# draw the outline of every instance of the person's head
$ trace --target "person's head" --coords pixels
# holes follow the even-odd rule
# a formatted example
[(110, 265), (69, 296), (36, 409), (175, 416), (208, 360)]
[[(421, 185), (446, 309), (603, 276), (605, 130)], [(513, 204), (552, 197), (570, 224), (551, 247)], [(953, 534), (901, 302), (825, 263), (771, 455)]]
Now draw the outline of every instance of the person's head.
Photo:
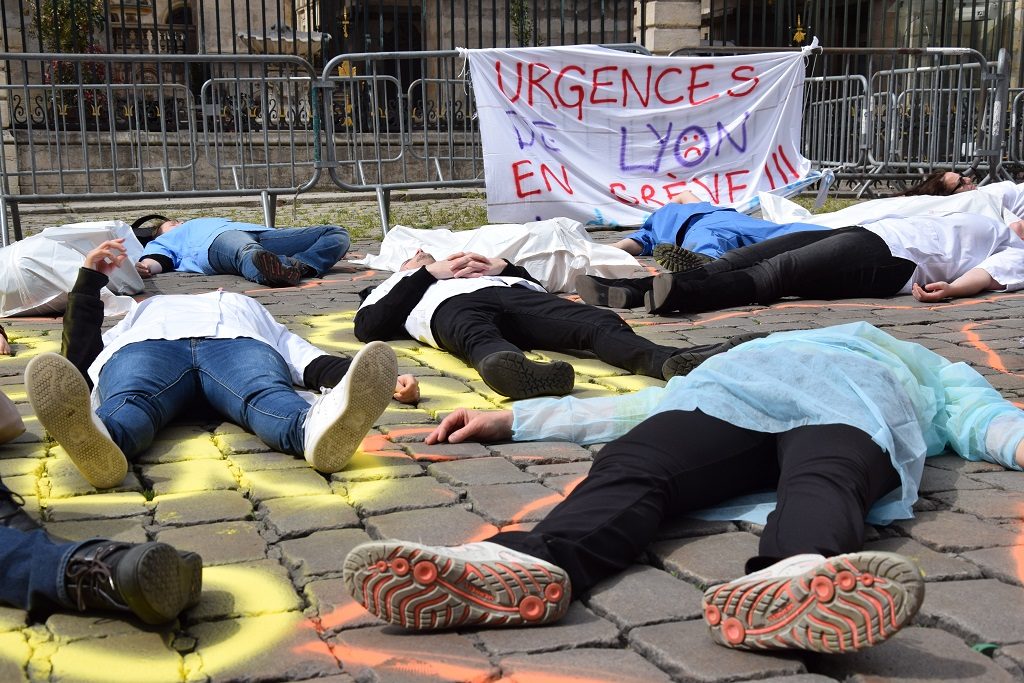
[(177, 220), (165, 220), (154, 228), (153, 233), (154, 238), (158, 237), (181, 225), (185, 221)]
[(416, 253), (410, 258), (403, 262), (399, 270), (404, 271), (416, 269), (434, 263), (436, 259), (428, 253), (423, 251), (422, 249), (417, 249)]
[(936, 170), (919, 183), (905, 191), (901, 196), (921, 196), (925, 195), (940, 196), (946, 196), (976, 189), (978, 185), (967, 175), (961, 174), (954, 171)]

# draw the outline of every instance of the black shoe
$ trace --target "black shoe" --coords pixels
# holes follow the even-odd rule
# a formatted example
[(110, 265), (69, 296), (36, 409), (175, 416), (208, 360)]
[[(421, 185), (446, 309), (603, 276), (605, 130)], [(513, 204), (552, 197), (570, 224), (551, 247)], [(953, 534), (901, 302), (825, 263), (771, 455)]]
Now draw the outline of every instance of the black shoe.
[(133, 613), (144, 622), (150, 624), (162, 624), (174, 620), (180, 612), (198, 603), (202, 580), (202, 561), (198, 554), (178, 551), (166, 544), (153, 542), (135, 544), (107, 541), (99, 541), (78, 549), (68, 561), (64, 578), (66, 593), (80, 611), (95, 609), (127, 611)]
[(670, 313), (678, 310), (678, 305), (674, 304), (674, 298), (675, 282), (671, 274), (661, 274), (654, 277), (651, 290), (645, 294), (644, 302), (647, 312), (654, 314)]
[(622, 280), (615, 280), (586, 275), (581, 275), (576, 278), (574, 285), (578, 294), (585, 303), (596, 306), (619, 308), (634, 308), (643, 305), (643, 291), (640, 287), (632, 286), (622, 286)]
[(698, 268), (714, 260), (711, 256), (691, 251), (672, 244), (662, 243), (654, 248), (653, 255), (654, 261), (670, 272), (681, 272)]
[(12, 491), (0, 483), (0, 525), (5, 527), (12, 528), (27, 532), (31, 532), (41, 528), (40, 524), (23, 510), (25, 500), (21, 495)]
[(301, 281), (302, 273), (298, 267), (285, 265), (275, 254), (265, 250), (258, 250), (253, 256), (253, 264), (265, 279), (268, 286), (275, 287), (282, 287), (295, 286)]
[(768, 332), (755, 332), (736, 335), (724, 342), (716, 344), (700, 345), (680, 350), (665, 361), (661, 369), (663, 379), (667, 380), (673, 377), (686, 375), (703, 362), (709, 358), (729, 350), (747, 341), (768, 336)]
[(501, 351), (489, 355), (483, 358), (476, 367), (484, 382), (497, 393), (512, 399), (523, 399), (546, 395), (566, 395), (573, 389), (575, 376), (573, 367), (568, 363), (561, 361), (542, 363), (531, 361), (522, 354), (514, 351)]

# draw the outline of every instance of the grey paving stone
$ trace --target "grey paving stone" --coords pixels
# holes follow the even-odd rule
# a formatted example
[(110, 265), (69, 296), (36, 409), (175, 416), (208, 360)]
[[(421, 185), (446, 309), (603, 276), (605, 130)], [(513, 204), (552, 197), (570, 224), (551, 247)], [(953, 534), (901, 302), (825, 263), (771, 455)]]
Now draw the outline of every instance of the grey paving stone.
[(75, 641), (64, 645), (58, 645), (50, 658), (51, 671), (49, 679), (59, 681), (82, 681), (92, 678), (92, 673), (83, 676), (82, 666), (85, 661), (89, 662), (88, 667), (92, 672), (115, 671), (122, 680), (180, 680), (182, 668), (182, 658), (177, 652), (170, 648), (159, 633), (136, 632), (129, 634)]
[(1024, 566), (1021, 561), (1024, 556), (1024, 550), (1019, 546), (1014, 547), (989, 548), (962, 553), (962, 557), (980, 568), (986, 577), (996, 578), (1004, 582), (1020, 585), (1024, 585)]
[(493, 444), (489, 447), (496, 454), (506, 458), (519, 466), (534, 466), (548, 464), (592, 460), (592, 455), (588, 450), (576, 444), (561, 442), (525, 442), (523, 443)]
[(1024, 493), (1024, 474), (1019, 472), (1003, 471), (995, 472), (979, 473), (970, 475), (970, 479), (1013, 492), (1020, 493)]
[(569, 475), (586, 475), (589, 471), (592, 465), (590, 460), (566, 462), (544, 465), (535, 465), (526, 467), (525, 471), (530, 474), (534, 475), (542, 481), (549, 477), (553, 477)]
[(357, 452), (344, 470), (331, 475), (332, 482), (348, 482), (371, 481), (400, 478), (417, 477), (424, 473), (426, 465), (413, 459), (401, 450), (397, 448), (369, 453), (361, 451)]
[(498, 528), (479, 516), (460, 507), (445, 507), (426, 510), (417, 510), (367, 517), (364, 525), (367, 532), (374, 538), (409, 540), (429, 545), (449, 546), (485, 539), (498, 532)]
[(420, 443), (415, 443), (404, 446), (411, 457), (418, 461), (427, 462), (443, 462), (474, 458), (482, 458), (490, 456), (491, 452), (481, 444), (473, 443), (450, 444), (446, 443), (431, 445)]
[(141, 493), (131, 492), (107, 493), (66, 498), (52, 498), (47, 501), (46, 506), (47, 519), (55, 522), (94, 519), (111, 519), (146, 515), (149, 511), (145, 497)]
[(678, 518), (666, 522), (659, 528), (658, 539), (672, 539), (711, 535), (736, 531), (738, 526), (733, 522), (721, 521), (708, 521), (689, 518)]
[(681, 680), (709, 682), (743, 680), (796, 674), (805, 672), (804, 666), (798, 661), (773, 655), (757, 654), (725, 648), (714, 643), (703, 620), (666, 623), (636, 628), (628, 634), (629, 644), (650, 662)]
[(994, 579), (942, 582), (928, 584), (926, 596), (918, 620), (925, 620), (927, 624), (936, 623), (943, 628), (961, 636), (969, 642), (1024, 643), (1024, 621), (1021, 617), (1019, 606), (1024, 604), (1024, 588), (1008, 585)]
[(257, 515), (275, 539), (301, 536), (320, 530), (358, 526), (359, 518), (354, 508), (338, 495), (306, 495), (295, 497), (281, 497), (261, 503)]
[(255, 471), (295, 469), (308, 469), (309, 465), (305, 460), (291, 455), (270, 451), (264, 452), (238, 453), (228, 456), (228, 461), (236, 468), (244, 473)]
[(897, 553), (915, 561), (922, 570), (926, 581), (932, 582), (958, 579), (981, 578), (981, 571), (971, 563), (945, 553), (940, 553), (930, 549), (915, 540), (901, 537), (894, 537), (865, 543), (865, 549)]
[(737, 578), (743, 575), (746, 560), (757, 554), (758, 538), (752, 534), (745, 532), (731, 532), (705, 537), (660, 541), (651, 546), (649, 551), (665, 569), (696, 584), (701, 588)]
[(470, 460), (434, 463), (427, 468), (427, 473), (441, 481), (449, 484), (460, 485), (500, 484), (535, 481), (538, 477), (524, 472), (502, 457), (483, 457)]
[(595, 683), (648, 683), (667, 682), (672, 680), (669, 676), (646, 661), (635, 652), (629, 650), (580, 648), (556, 652), (504, 657), (498, 662), (504, 676), (502, 680), (511, 683), (532, 683), (538, 681), (564, 681), (583, 680)]
[(973, 490), (953, 491), (934, 494), (932, 497), (943, 502), (956, 511), (969, 513), (979, 517), (1019, 519), (1024, 508), (1024, 494), (1019, 494), (997, 489), (988, 489), (984, 490)]
[(36, 458), (11, 458), (7, 459), (0, 459), (0, 478), (5, 478), (23, 475), (37, 475), (41, 473), (43, 468), (41, 461)]
[(673, 620), (700, 618), (702, 611), (701, 600), (702, 592), (693, 585), (680, 580), (666, 572), (646, 565), (635, 565), (615, 577), (603, 581), (593, 589), (586, 603), (595, 613), (613, 622), (623, 629), (630, 629), (637, 626)]
[(156, 534), (156, 540), (170, 544), (178, 549), (200, 553), (205, 566), (261, 560), (266, 557), (266, 543), (259, 534), (257, 525), (253, 522), (241, 521), (231, 521), (175, 528), (163, 529)]
[(240, 486), (255, 503), (283, 497), (295, 497), (325, 495), (331, 493), (331, 488), (324, 475), (308, 467), (301, 469), (267, 470), (244, 473), (240, 480)]
[(468, 681), (479, 682), (495, 680), (497, 671), (485, 655), (475, 648), (470, 637), (453, 633), (412, 633), (393, 627), (371, 627), (346, 630), (327, 639), (345, 670), (360, 680), (374, 680), (392, 683), (462, 683)]
[(144, 464), (150, 464), (179, 462), (197, 460), (219, 460), (223, 458), (221, 451), (217, 448), (209, 434), (204, 433), (182, 441), (155, 441), (151, 447), (144, 452), (133, 458), (133, 462)]
[(299, 612), (284, 613), (196, 624), (189, 627), (187, 632), (197, 640), (195, 652), (201, 665), (198, 674), (209, 677), (211, 683), (223, 681), (263, 681), (313, 678), (341, 672), (341, 667), (311, 622)]
[(23, 610), (4, 606), (0, 606), (0, 633), (6, 632), (22, 628), (26, 623), (27, 612)]
[(573, 648), (592, 647), (607, 647), (618, 644), (619, 631), (614, 624), (598, 616), (577, 601), (572, 603), (566, 615), (559, 621), (549, 625), (511, 629), (480, 630), (476, 632), (476, 636), (487, 652), (497, 655), (503, 655), (516, 652), (533, 653)]
[(53, 638), (62, 642), (71, 642), (83, 639), (106, 637), (137, 633), (140, 627), (144, 627), (143, 623), (127, 612), (108, 612), (96, 611), (83, 613), (71, 612), (56, 612), (48, 616), (44, 622), (47, 630), (53, 634)]
[(56, 522), (47, 524), (46, 529), (51, 533), (59, 537), (75, 541), (96, 538), (104, 538), (112, 540), (133, 543), (140, 543), (148, 541), (145, 525), (149, 523), (148, 517), (137, 517), (133, 518)]
[(204, 567), (203, 578), (203, 589), (199, 603), (184, 614), (186, 621), (192, 622), (295, 611), (302, 609), (303, 601), (292, 584), (287, 570), (278, 562), (267, 560), (260, 561)]
[(920, 495), (924, 495), (942, 491), (977, 489), (986, 489), (991, 487), (973, 477), (968, 477), (956, 471), (926, 466), (924, 470), (921, 484), (919, 490)]
[(931, 467), (936, 467), (966, 474), (989, 472), (997, 472), (1002, 473), (1006, 471), (1002, 466), (984, 461), (969, 461), (955, 454), (949, 454), (932, 457), (927, 459), (927, 465)]
[[(431, 477), (410, 478), (350, 483), (343, 494), (352, 505), (364, 516), (370, 516), (408, 510), (451, 505), (459, 500), (459, 494)], [(341, 489), (335, 488), (337, 492), (341, 493)]]
[(916, 540), (938, 551), (955, 552), (988, 547), (1016, 545), (1024, 543), (1019, 534), (995, 524), (987, 523), (973, 516), (954, 512), (937, 511), (933, 512), (918, 512), (913, 519), (895, 521), (893, 525)]
[(939, 629), (910, 627), (899, 632), (889, 640), (873, 647), (840, 656), (811, 655), (804, 660), (810, 670), (840, 679), (865, 683), (879, 681), (975, 681), (979, 683), (1013, 681), (1012, 677), (987, 657), (973, 650), (959, 638)]
[(142, 476), (150, 483), (150, 487), (156, 495), (196, 491), (236, 489), (238, 485), (227, 463), (222, 460), (197, 460), (193, 461), (169, 463), (142, 467)]
[(357, 529), (340, 529), (315, 532), (304, 538), (282, 541), (276, 545), (280, 552), (284, 563), (293, 571), (298, 573), (304, 581), (314, 577), (329, 575), (341, 575), (344, 560), (350, 550), (359, 544), (371, 540), (364, 531)]
[(471, 486), (466, 487), (467, 499), (472, 505), (473, 511), (500, 527), (520, 522), (539, 521), (556, 505), (563, 499), (561, 495), (540, 484), (532, 483)]
[(245, 453), (260, 453), (272, 451), (271, 447), (256, 436), (245, 432), (239, 433), (219, 434), (214, 438), (213, 442), (216, 448), (222, 453), (229, 456)]
[(4, 655), (0, 660), (0, 680), (10, 683), (19, 683), (29, 680), (26, 673), (26, 669), (33, 651), (29, 645), (25, 636), (21, 631), (15, 632), (0, 633), (0, 650)]
[[(1009, 668), (1013, 668), (1017, 680), (1024, 679), (1024, 643), (1000, 647), (998, 651), (996, 660), (1002, 666)], [(1005, 662), (1008, 658), (1009, 663)]]
[(221, 491), (202, 491), (156, 496), (153, 501), (155, 505), (154, 523), (165, 526), (179, 526), (248, 519), (252, 514), (252, 504), (237, 490), (223, 490)]
[(306, 615), (319, 619), (320, 627), (327, 633), (333, 633), (345, 629), (358, 628), (369, 625), (382, 625), (384, 622), (368, 612), (350, 596), (341, 578), (313, 580), (306, 584), (303, 590), (308, 605)]

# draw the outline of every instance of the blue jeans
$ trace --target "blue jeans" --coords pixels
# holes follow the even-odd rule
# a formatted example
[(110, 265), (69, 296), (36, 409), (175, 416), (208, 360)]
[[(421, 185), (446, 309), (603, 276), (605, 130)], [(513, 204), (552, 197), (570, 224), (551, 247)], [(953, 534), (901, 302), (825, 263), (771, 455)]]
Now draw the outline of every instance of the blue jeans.
[(66, 592), (64, 584), (65, 568), (73, 552), (83, 545), (93, 541), (58, 544), (49, 539), (42, 530), (27, 532), (17, 529), (0, 526), (0, 575), (3, 579), (0, 583), (0, 602), (25, 610), (51, 610), (61, 608), (72, 608), (73, 604)]
[(304, 421), (310, 406), (294, 389), (288, 367), (279, 353), (264, 342), (247, 338), (222, 339), (187, 338), (175, 340), (149, 340), (130, 344), (118, 350), (101, 369), (98, 385), (100, 404), (97, 413), (115, 442), (129, 458), (148, 448), (157, 433), (186, 406), (201, 398), (225, 418), (255, 434), (275, 450), (294, 455), (303, 455)]
[(278, 256), (285, 265), (295, 265), (289, 258), (314, 270), (316, 277), (323, 276), (347, 251), (351, 242), (346, 229), (335, 226), (318, 226), (316, 227), (277, 229), (251, 233), (237, 230), (226, 231), (215, 239), (209, 248), (208, 257), (211, 266), (217, 273), (240, 275), (248, 280), (261, 284), (267, 284), (253, 262), (253, 257), (259, 250), (266, 250)]

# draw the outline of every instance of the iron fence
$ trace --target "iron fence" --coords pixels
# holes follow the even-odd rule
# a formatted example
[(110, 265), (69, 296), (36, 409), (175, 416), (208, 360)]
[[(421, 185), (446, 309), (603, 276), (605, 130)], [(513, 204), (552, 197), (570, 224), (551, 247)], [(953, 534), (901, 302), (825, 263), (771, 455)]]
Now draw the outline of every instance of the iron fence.
[(1013, 170), (1019, 173), (1024, 172), (1024, 87), (1010, 92), (1012, 99), (1011, 113), (1009, 129), (1009, 160), (1014, 166)]

